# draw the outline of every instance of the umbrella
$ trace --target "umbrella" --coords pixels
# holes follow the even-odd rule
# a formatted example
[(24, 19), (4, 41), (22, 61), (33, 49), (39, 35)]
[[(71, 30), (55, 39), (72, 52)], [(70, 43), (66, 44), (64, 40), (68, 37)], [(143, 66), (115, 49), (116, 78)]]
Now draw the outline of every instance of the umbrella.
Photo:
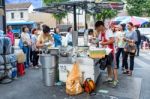
[(138, 17), (134, 16), (130, 17), (129, 17), (124, 20), (121, 22), (119, 23), (121, 24), (125, 24), (131, 22), (135, 25), (142, 25), (148, 23), (149, 23), (149, 19), (145, 18)]
[(129, 18), (129, 16), (120, 16), (115, 18), (111, 21), (113, 22), (120, 21), (120, 22), (125, 19)]

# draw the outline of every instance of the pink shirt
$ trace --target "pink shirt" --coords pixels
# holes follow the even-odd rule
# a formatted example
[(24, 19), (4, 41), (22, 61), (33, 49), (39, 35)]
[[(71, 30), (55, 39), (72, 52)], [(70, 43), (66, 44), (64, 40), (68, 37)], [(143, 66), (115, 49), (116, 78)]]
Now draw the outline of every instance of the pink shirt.
[(12, 31), (8, 31), (6, 35), (6, 36), (10, 38), (11, 40), (12, 45), (14, 45), (15, 41), (15, 39), (14, 35)]

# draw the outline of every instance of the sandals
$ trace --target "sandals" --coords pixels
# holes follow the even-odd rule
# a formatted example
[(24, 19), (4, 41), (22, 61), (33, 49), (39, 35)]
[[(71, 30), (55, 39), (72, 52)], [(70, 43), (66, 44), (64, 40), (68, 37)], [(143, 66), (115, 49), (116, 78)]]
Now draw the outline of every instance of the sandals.
[(128, 74), (128, 76), (132, 76), (132, 72), (131, 70)]

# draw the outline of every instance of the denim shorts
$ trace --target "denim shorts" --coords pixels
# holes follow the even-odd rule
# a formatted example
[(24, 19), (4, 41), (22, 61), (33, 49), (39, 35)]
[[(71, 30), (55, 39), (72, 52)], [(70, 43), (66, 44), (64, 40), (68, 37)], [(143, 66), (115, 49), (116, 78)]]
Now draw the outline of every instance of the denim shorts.
[(108, 64), (114, 69), (117, 68), (116, 61), (116, 55), (113, 53), (112, 53), (107, 56), (111, 59), (108, 61), (112, 61)]

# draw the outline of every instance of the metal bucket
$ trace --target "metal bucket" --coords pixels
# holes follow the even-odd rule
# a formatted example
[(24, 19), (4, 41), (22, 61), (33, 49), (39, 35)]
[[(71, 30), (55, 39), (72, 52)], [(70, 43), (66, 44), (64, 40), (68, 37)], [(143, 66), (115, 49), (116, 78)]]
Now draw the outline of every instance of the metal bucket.
[(43, 68), (42, 69), (43, 77), (43, 81), (46, 86), (51, 86), (55, 85), (55, 69), (49, 69), (45, 68), (47, 69)]
[(56, 56), (55, 56), (48, 54), (43, 54), (39, 55), (40, 57), (40, 61), (42, 65), (42, 68), (54, 68), (56, 65)]

